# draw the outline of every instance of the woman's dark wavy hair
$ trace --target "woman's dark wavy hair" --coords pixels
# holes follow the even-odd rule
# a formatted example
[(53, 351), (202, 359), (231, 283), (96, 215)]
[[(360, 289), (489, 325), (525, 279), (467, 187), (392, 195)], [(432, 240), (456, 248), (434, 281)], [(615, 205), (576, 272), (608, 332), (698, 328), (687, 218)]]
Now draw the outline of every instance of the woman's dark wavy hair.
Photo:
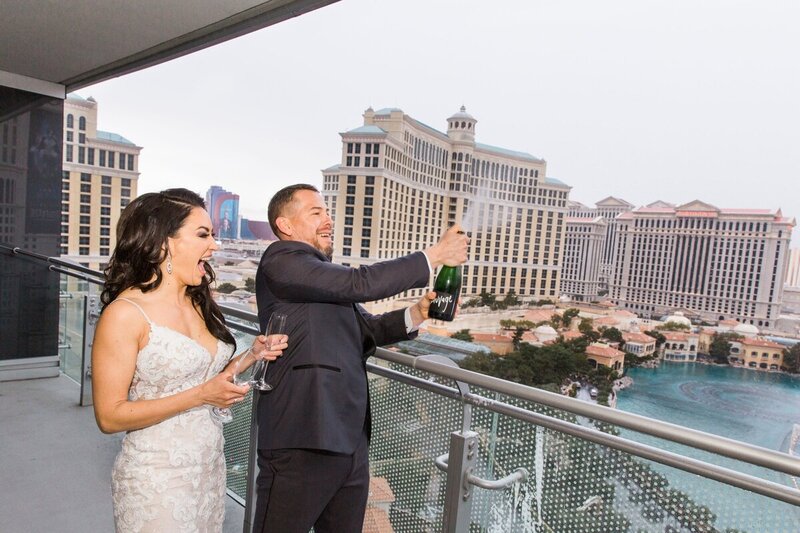
[[(133, 287), (146, 293), (160, 286), (163, 277), (160, 267), (167, 255), (168, 239), (176, 235), (193, 209), (197, 207), (205, 209), (204, 201), (199, 195), (186, 189), (178, 188), (155, 193), (147, 193), (133, 200), (122, 212), (117, 227), (117, 240), (116, 247), (104, 272), (106, 280), (100, 299), (105, 307), (126, 289)], [(187, 287), (186, 291), (195, 306), (200, 312), (210, 333), (216, 338), (235, 345), (235, 340), (225, 325), (225, 319), (217, 304), (211, 297), (210, 286), (215, 281), (215, 275), (211, 266), (204, 262), (206, 273), (200, 285)]]

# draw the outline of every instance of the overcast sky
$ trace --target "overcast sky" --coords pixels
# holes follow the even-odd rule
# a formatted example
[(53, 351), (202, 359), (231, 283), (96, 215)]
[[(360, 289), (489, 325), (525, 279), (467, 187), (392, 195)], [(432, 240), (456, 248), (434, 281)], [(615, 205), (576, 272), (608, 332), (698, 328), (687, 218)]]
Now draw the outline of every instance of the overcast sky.
[(605, 1), (344, 0), (328, 7), (174, 61), (78, 91), (99, 101), (99, 128), (119, 133), (141, 146), (139, 193), (180, 185), (203, 193), (214, 183), (240, 195), (240, 214), (265, 220), (267, 201), (278, 188), (298, 181), (321, 185), (321, 169), (340, 162), (340, 132), (362, 125), (364, 109), (394, 106), (427, 124), (445, 132), (447, 118), (463, 104), (477, 120), (477, 142), (528, 152), (547, 161), (548, 174), (573, 186), (570, 198), (590, 205), (611, 194), (640, 206), (658, 199), (680, 204), (699, 198), (719, 207), (782, 208), (786, 215), (800, 217), (800, 2), (795, 0)]

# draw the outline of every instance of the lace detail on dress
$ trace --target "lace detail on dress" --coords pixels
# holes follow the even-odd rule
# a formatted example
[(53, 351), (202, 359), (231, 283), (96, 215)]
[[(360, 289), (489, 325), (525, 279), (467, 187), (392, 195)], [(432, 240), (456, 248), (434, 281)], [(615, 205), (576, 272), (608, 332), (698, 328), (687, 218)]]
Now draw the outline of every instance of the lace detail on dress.
[[(210, 406), (202, 406), (184, 412), (150, 427), (128, 432), (112, 469), (112, 493), (116, 531), (121, 532), (221, 532), (224, 518), (224, 502), (226, 482), (222, 424), (211, 415)], [(213, 357), (207, 349), (192, 339), (172, 329), (154, 324), (148, 317), (150, 332), (148, 343), (138, 354), (135, 372), (129, 392), (129, 400), (161, 398), (197, 386), (222, 370), (232, 354), (233, 347), (218, 340), (216, 353)]]

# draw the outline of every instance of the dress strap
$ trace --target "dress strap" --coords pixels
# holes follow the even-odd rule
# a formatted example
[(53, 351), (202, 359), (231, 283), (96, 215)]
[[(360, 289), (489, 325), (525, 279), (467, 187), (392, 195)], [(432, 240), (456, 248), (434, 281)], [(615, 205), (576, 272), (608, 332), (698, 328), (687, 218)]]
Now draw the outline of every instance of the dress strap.
[(123, 297), (119, 297), (115, 299), (125, 301), (131, 304), (137, 308), (141, 313), (144, 317), (149, 325), (153, 327), (154, 324), (150, 319), (146, 313), (144, 311), (138, 304), (131, 300)]

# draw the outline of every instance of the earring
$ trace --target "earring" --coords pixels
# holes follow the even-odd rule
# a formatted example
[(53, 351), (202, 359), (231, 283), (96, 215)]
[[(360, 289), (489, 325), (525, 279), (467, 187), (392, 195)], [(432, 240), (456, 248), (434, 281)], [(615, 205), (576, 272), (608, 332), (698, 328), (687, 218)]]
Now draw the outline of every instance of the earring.
[(172, 275), (173, 269), (172, 265), (171, 260), (168, 259), (166, 266), (167, 273), (170, 275)]

